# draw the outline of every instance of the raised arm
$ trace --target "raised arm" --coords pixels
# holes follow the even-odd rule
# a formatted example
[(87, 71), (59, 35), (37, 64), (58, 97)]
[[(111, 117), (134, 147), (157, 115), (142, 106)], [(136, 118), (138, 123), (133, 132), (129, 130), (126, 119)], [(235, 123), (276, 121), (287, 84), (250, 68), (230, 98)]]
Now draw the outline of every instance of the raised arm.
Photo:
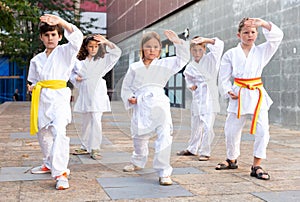
[(105, 38), (104, 36), (100, 35), (95, 35), (94, 38), (96, 40), (100, 43), (98, 44), (103, 44), (107, 46), (107, 52), (105, 55), (105, 68), (103, 72), (102, 71), (102, 76), (103, 76), (113, 68), (114, 66), (118, 61), (120, 57), (122, 52), (120, 48), (112, 42)]
[(216, 37), (215, 38), (207, 39), (205, 37), (204, 42), (207, 43), (207, 47), (209, 50), (209, 54), (208, 52), (207, 57), (209, 57), (209, 61), (211, 62), (211, 68), (207, 68), (206, 71), (212, 76), (216, 76), (218, 73), (220, 65), (220, 61), (223, 53), (224, 47), (224, 42)]
[(182, 44), (183, 40), (178, 37), (178, 36), (174, 31), (170, 30), (165, 30), (164, 33), (165, 35), (172, 43), (177, 44)]
[(103, 44), (107, 45), (110, 49), (114, 49), (115, 47), (115, 45), (103, 36), (99, 34), (97, 36), (96, 34), (93, 38), (99, 42), (99, 44)]
[(171, 57), (163, 58), (166, 63), (165, 66), (170, 69), (173, 74), (179, 71), (180, 70), (189, 62), (190, 58), (189, 44), (188, 42), (181, 39), (178, 36), (174, 31), (170, 30), (166, 30), (164, 33), (167, 38), (172, 42), (174, 43), (175, 48), (176, 52), (176, 56), (175, 57)]
[(40, 17), (40, 19), (41, 22), (44, 22), (52, 26), (55, 25), (61, 25), (64, 29), (70, 33), (72, 33), (74, 31), (72, 25), (63, 19), (58, 16), (50, 14), (46, 14)]
[(271, 59), (277, 50), (279, 46), (282, 41), (284, 35), (281, 29), (277, 26), (271, 22), (268, 22), (271, 28), (269, 29), (262, 26), (263, 28), (262, 30), (264, 35), (266, 39), (266, 42), (258, 46), (264, 50), (262, 55), (263, 59), (263, 66), (267, 65), (267, 64)]
[(262, 19), (258, 18), (250, 18), (246, 21), (245, 22), (245, 27), (256, 27), (254, 28), (262, 27), (268, 30), (269, 32), (271, 29), (272, 25), (268, 22)]

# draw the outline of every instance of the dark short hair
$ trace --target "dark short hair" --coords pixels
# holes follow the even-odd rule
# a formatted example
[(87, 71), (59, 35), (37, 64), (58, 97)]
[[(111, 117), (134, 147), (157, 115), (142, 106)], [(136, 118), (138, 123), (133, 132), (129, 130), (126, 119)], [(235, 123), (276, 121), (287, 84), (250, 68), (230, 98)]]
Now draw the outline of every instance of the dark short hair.
[(245, 22), (250, 19), (248, 17), (244, 17), (240, 22), (238, 28), (238, 32), (240, 32), (245, 25)]
[(50, 25), (44, 22), (40, 22), (39, 25), (39, 30), (40, 34), (43, 34), (49, 31), (53, 31), (57, 30), (58, 34), (58, 35), (62, 36), (60, 35), (63, 35), (63, 29), (61, 25)]
[[(77, 57), (80, 60), (85, 60), (86, 58), (89, 54), (87, 48), (88, 45), (90, 41), (96, 41), (96, 42), (98, 41), (94, 39), (94, 36), (97, 34), (93, 34), (86, 36), (83, 40), (83, 42), (80, 49), (78, 54)], [(94, 60), (96, 60), (100, 58), (104, 58), (105, 54), (107, 53), (106, 49), (106, 45), (102, 44), (98, 44), (99, 48), (97, 53), (94, 57)]]

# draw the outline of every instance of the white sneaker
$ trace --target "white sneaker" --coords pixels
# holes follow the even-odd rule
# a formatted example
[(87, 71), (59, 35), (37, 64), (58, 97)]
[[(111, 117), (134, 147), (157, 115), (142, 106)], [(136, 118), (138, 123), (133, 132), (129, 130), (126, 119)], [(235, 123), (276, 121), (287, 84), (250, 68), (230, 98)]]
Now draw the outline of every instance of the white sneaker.
[(56, 179), (56, 189), (59, 190), (64, 190), (69, 188), (68, 178), (67, 177), (67, 173), (63, 173), (63, 175), (58, 176)]
[(173, 183), (171, 178), (169, 176), (167, 177), (159, 177), (159, 184), (164, 186), (171, 185), (173, 184), (171, 183)]
[(132, 172), (135, 171), (143, 169), (139, 167), (134, 165), (135, 164), (131, 164), (126, 166), (123, 168), (124, 173), (125, 172)]
[(40, 174), (51, 173), (51, 170), (44, 165), (40, 166), (38, 166), (31, 169), (31, 173), (34, 174)]

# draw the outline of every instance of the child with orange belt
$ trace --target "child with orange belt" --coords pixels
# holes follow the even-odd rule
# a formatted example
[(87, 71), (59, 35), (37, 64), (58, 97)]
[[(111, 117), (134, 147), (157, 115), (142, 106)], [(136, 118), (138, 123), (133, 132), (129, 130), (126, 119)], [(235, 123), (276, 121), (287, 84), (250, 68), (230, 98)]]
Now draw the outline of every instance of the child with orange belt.
[[(283, 38), (283, 32), (274, 24), (258, 18), (244, 18), (239, 24), (237, 35), (241, 42), (235, 47), (227, 51), (222, 57), (219, 75), (219, 83), (222, 93), (225, 97), (229, 98), (228, 113), (225, 125), (225, 132), (227, 156), (227, 160), (218, 164), (216, 170), (230, 169), (234, 169), (238, 168), (237, 159), (240, 154), (240, 148), (241, 134), (248, 114), (252, 117), (252, 123), (250, 133), (255, 135), (254, 148), (253, 155), (254, 157), (250, 175), (259, 179), (270, 180), (270, 175), (261, 168), (261, 160), (266, 158), (266, 150), (269, 139), (269, 128), (268, 111), (272, 103), (271, 99), (264, 88), (261, 79), (262, 72), (264, 68), (268, 63), (277, 50)], [(258, 35), (257, 27), (262, 27), (262, 31), (267, 41), (257, 46), (254, 44)], [(230, 78), (234, 78), (234, 83), (231, 82)]]

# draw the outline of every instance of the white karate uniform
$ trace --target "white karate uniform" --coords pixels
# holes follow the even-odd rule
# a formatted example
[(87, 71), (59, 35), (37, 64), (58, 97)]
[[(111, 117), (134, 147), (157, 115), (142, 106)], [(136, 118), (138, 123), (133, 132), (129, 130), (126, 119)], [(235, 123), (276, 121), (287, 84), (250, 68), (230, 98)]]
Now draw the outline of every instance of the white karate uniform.
[[(102, 140), (102, 125), (101, 121), (103, 112), (107, 112), (111, 111), (110, 101), (107, 94), (107, 90), (106, 81), (102, 78), (112, 69), (119, 59), (121, 55), (121, 50), (115, 44), (113, 50), (107, 46), (107, 52), (104, 57), (96, 60), (93, 58), (90, 60), (87, 58), (81, 61), (77, 61), (76, 66), (73, 71), (70, 79), (75, 87), (79, 89), (79, 95), (74, 106), (74, 112), (82, 113), (82, 130), (80, 138), (82, 144), (82, 148), (87, 150), (89, 153), (92, 150), (99, 150)], [(76, 81), (76, 76), (80, 76), (84, 80), (80, 81)]]
[[(131, 130), (134, 146), (134, 151), (131, 160), (133, 164), (139, 167), (144, 168), (147, 161), (148, 153), (148, 143), (151, 136), (150, 132), (155, 132), (158, 136), (155, 142), (155, 153), (153, 162), (153, 166), (157, 171), (160, 177), (165, 177), (170, 176), (172, 172), (172, 168), (170, 164), (170, 159), (173, 127), (170, 109), (170, 99), (165, 95), (164, 88), (169, 79), (186, 65), (190, 58), (189, 51), (189, 46), (187, 42), (182, 41), (183, 44), (174, 44), (176, 48), (176, 56), (160, 59), (154, 59), (148, 67), (145, 66), (142, 60), (131, 64), (124, 78), (121, 91), (121, 97), (127, 110), (131, 108), (133, 109), (133, 116), (131, 122)], [(137, 104), (133, 105), (128, 102), (128, 99), (134, 96), (137, 98)]]
[[(37, 134), (43, 155), (43, 162), (47, 167), (51, 169), (52, 177), (61, 175), (68, 170), (67, 167), (69, 159), (69, 137), (66, 136), (66, 125), (71, 122), (71, 112), (70, 103), (71, 91), (67, 86), (66, 88), (56, 89), (44, 88), (41, 90), (38, 115), (38, 125), (39, 131)], [(47, 80), (61, 80), (68, 81), (76, 59), (76, 56), (81, 46), (81, 43), (83, 39), (83, 34), (76, 26), (72, 25), (74, 31), (70, 33), (65, 30), (64, 34), (69, 43), (62, 45), (58, 45), (51, 53), (48, 58), (45, 51), (37, 55), (31, 59), (28, 75), (28, 81), (32, 82), (33, 85), (40, 81)]]
[(207, 54), (204, 54), (199, 63), (195, 62), (194, 60), (188, 64), (184, 72), (186, 83), (188, 89), (193, 86), (197, 86), (196, 90), (192, 91), (191, 118), (191, 135), (187, 149), (190, 152), (196, 155), (198, 153), (199, 155), (210, 156), (211, 150), (211, 144), (213, 140), (215, 135), (213, 129), (216, 113), (220, 111), (219, 98), (217, 83), (217, 80), (220, 62), (224, 47), (224, 42), (218, 39), (219, 38), (215, 38), (215, 45), (207, 44), (207, 48), (211, 51)]
[[(245, 116), (253, 116), (257, 102), (258, 102), (259, 94), (258, 90), (250, 90), (244, 87), (241, 91), (242, 104), (241, 109), (241, 118), (237, 120), (238, 99), (234, 100), (229, 97), (228, 92), (233, 91), (237, 96), (239, 91), (240, 87), (231, 83), (231, 78), (243, 78), (245, 79), (261, 77), (264, 66), (265, 67), (277, 50), (283, 38), (283, 33), (277, 26), (270, 22), (271, 26), (270, 32), (266, 28), (262, 28), (263, 33), (267, 41), (257, 46), (253, 45), (247, 57), (243, 51), (240, 44), (226, 52), (222, 58), (219, 75), (219, 84), (222, 95), (229, 99), (229, 104), (227, 109), (228, 115), (225, 125), (225, 132), (227, 152), (227, 158), (232, 160), (237, 159), (240, 154), (240, 147), (239, 149), (242, 129), (246, 121)], [(268, 110), (272, 103), (271, 99), (264, 88), (262, 90), (262, 104), (257, 123), (255, 138), (253, 155), (258, 158), (266, 158), (266, 150), (269, 139), (269, 133)]]

